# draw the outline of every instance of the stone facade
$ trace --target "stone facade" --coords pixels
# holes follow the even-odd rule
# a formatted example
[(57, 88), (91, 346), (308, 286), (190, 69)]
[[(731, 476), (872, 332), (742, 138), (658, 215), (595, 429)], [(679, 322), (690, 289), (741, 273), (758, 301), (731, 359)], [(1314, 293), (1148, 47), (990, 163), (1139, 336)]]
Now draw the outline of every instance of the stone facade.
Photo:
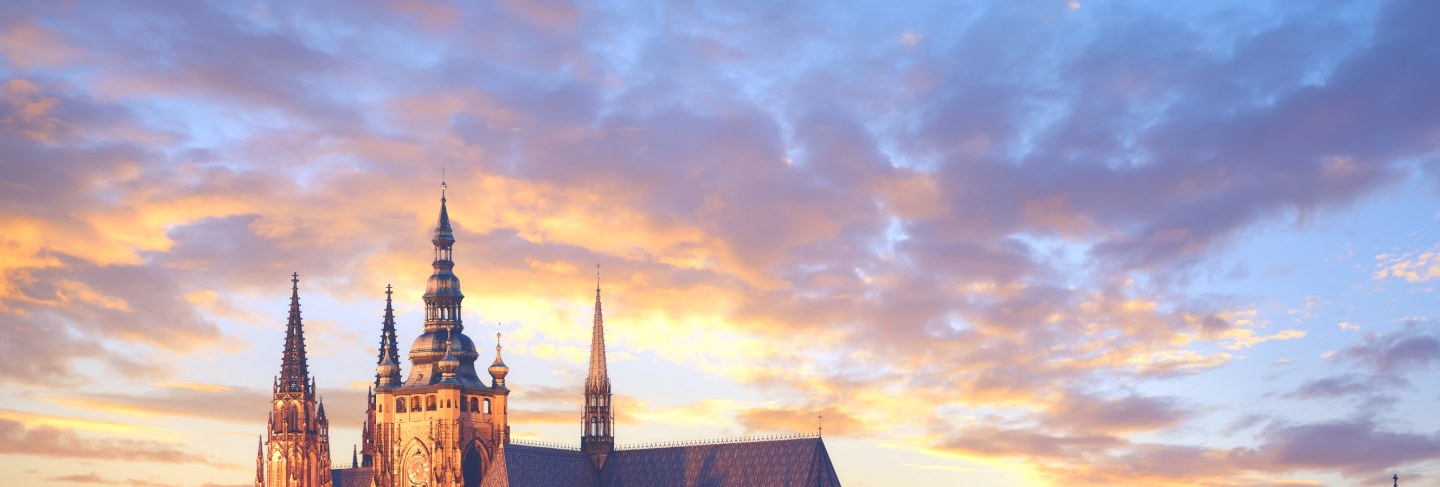
[(256, 486), (413, 487), (663, 485), (764, 485), (839, 486), (822, 440), (818, 436), (677, 447), (616, 450), (610, 383), (607, 370), (598, 268), (589, 370), (582, 393), (580, 448), (567, 449), (511, 443), (508, 421), (508, 368), (501, 357), (500, 334), (496, 335), (495, 357), (483, 380), (474, 365), (481, 355), (463, 329), (460, 282), (453, 272), (452, 248), (455, 242), (442, 185), (440, 213), (432, 238), (434, 258), (425, 294), (425, 322), (408, 353), (409, 375), (403, 379), (390, 289), (387, 285), (374, 385), (370, 393), (360, 452), (352, 452), (351, 466), (330, 471), (328, 424), (305, 365), (303, 330), (299, 318), (298, 279), (292, 287), (291, 317), (281, 375), (276, 382), (269, 441), (262, 442), (257, 453)]
[(262, 442), (257, 452), (256, 486), (286, 487), (291, 486), (328, 486), (331, 482), (328, 428), (323, 403), (317, 401), (314, 380), (309, 374), (305, 349), (298, 290), (298, 274), (292, 276), (292, 294), (280, 375), (274, 381), (267, 433), (268, 441)]

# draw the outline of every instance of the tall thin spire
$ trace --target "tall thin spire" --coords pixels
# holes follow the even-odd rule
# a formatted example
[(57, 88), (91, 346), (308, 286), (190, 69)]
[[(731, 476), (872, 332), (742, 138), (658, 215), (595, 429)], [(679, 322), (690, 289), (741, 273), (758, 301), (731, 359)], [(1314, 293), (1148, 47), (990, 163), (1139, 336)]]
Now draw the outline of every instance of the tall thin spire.
[(392, 295), (393, 291), (391, 285), (387, 284), (386, 295), (386, 305), (384, 311), (379, 349), (377, 361), (376, 387), (392, 387), (401, 385), (401, 375), (400, 371), (394, 313), (392, 302)]
[(257, 439), (257, 465), (255, 481), (255, 487), (263, 487), (265, 484), (264, 471), (266, 456), (265, 457), (263, 436), (259, 436)]
[(284, 353), (282, 360), (281, 373), (277, 389), (281, 391), (299, 392), (309, 390), (307, 386), (308, 370), (298, 292), (298, 273), (292, 273), (292, 293), (287, 326)]
[(613, 423), (614, 417), (611, 408), (611, 386), (606, 368), (603, 318), (599, 280), (599, 264), (596, 264), (597, 277), (590, 363), (585, 388), (585, 406), (582, 418), (582, 431), (581, 448), (590, 457), (595, 468), (602, 469), (614, 446)]
[(595, 299), (592, 333), (592, 340), (589, 367), (589, 372), (586, 383), (586, 392), (597, 391), (602, 387), (608, 392), (609, 387), (604, 336), (602, 307), (601, 302), (601, 292), (599, 278), (599, 267), (597, 263)]

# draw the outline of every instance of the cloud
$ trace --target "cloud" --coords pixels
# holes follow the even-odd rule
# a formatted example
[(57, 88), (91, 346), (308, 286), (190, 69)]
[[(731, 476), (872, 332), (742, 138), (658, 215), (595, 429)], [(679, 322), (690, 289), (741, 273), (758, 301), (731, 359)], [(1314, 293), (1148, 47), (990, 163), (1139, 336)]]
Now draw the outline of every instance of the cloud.
[(1253, 450), (1242, 450), (1236, 453), (1236, 460), (1270, 470), (1312, 469), (1337, 469), (1349, 475), (1359, 475), (1389, 470), (1395, 467), (1440, 456), (1440, 435), (1386, 431), (1372, 421), (1360, 419), (1307, 424), (1272, 428), (1264, 433), (1265, 442)]
[(1332, 470), (1356, 478), (1435, 458), (1440, 452), (1440, 436), (1389, 431), (1368, 420), (1351, 420), (1293, 425), (1271, 425), (1262, 432), (1256, 447), (1210, 448), (1196, 446), (1133, 442), (1111, 436), (1062, 436), (1031, 429), (978, 426), (961, 428), (941, 438), (935, 447), (943, 453), (981, 458), (1029, 457), (1039, 462), (1041, 475), (1050, 483), (1064, 482), (1070, 485), (1113, 485), (1117, 483), (1145, 482), (1160, 485), (1271, 485), (1279, 478), (1271, 475), (1310, 470)]
[(1174, 426), (1190, 416), (1193, 412), (1181, 404), (1178, 397), (1157, 397), (1131, 396), (1109, 399), (1072, 393), (1065, 395), (1063, 399), (1046, 411), (1045, 421), (1053, 428), (1114, 434), (1119, 434), (1153, 430)]
[(1376, 256), (1376, 270), (1373, 278), (1377, 280), (1388, 278), (1402, 279), (1409, 283), (1424, 282), (1440, 277), (1440, 243), (1428, 249), (1416, 250), (1397, 255), (1381, 254)]
[(822, 432), (827, 435), (841, 437), (868, 437), (874, 435), (875, 429), (860, 419), (847, 413), (842, 409), (833, 407), (816, 410), (766, 407), (747, 409), (739, 412), (737, 418), (748, 434), (781, 433), (795, 433), (812, 431), (812, 428), (823, 428)]
[[(165, 415), (253, 425), (268, 393), (247, 387), (156, 387), (144, 394), (77, 390), (86, 380), (144, 384), (176, 382), (175, 364), (196, 353), (246, 353), (247, 325), (278, 327), (279, 308), (256, 314), (253, 297), (283, 295), (285, 275), (301, 271), (306, 292), (349, 304), (377, 301), (382, 284), (392, 281), (409, 307), (423, 288), (434, 193), (435, 165), (447, 168), (469, 321), (505, 321), (507, 351), (583, 367), (590, 262), (603, 262), (613, 352), (646, 354), (784, 399), (774, 403), (710, 401), (663, 409), (633, 408), (633, 420), (679, 425), (741, 424), (753, 431), (809, 430), (811, 404), (848, 404), (847, 409), (822, 408), (835, 434), (894, 439), (902, 431), (935, 428), (939, 449), (1050, 471), (1049, 481), (1244, 485), (1283, 456), (1260, 447), (1253, 465), (1227, 466), (1243, 454), (1206, 446), (1138, 443), (1183, 427), (1202, 408), (1187, 397), (1144, 396), (1143, 385), (1245, 365), (1242, 355), (1306, 336), (1303, 330), (1272, 330), (1247, 295), (1219, 297), (1198, 292), (1192, 280), (1249, 231), (1345, 207), (1407, 177), (1412, 159), (1434, 152), (1440, 70), (1412, 65), (1434, 46), (1425, 2), (1387, 2), (1375, 13), (1296, 6), (1284, 16), (1241, 8), (1200, 22), (1137, 6), (1087, 8), (1088, 14), (1019, 3), (982, 8), (834, 12), (804, 4), (631, 6), (551, 1), (479, 5), (357, 4), (336, 12), (317, 4), (145, 6), (102, 2), (80, 10), (35, 3), (1, 20), (0, 154), (0, 328), (0, 379), (76, 407), (126, 416)], [(1432, 365), (1432, 331), (1371, 335), (1336, 359), (1391, 375)], [(516, 384), (516, 422), (572, 423), (573, 389)], [(1362, 376), (1344, 375), (1303, 383), (1295, 399), (1365, 395)], [(1376, 263), (1384, 279), (1428, 280), (1425, 250)], [(364, 398), (339, 388), (325, 391), (335, 425), (357, 425)], [(994, 418), (995, 424), (966, 426), (954, 417)]]
[(137, 479), (133, 479), (120, 480), (104, 477), (92, 472), (87, 474), (74, 474), (47, 478), (46, 481), (82, 484), (119, 485), (126, 485), (140, 487), (169, 487), (178, 485), (179, 484), (159, 483), (152, 481)]
[(1342, 375), (1307, 381), (1295, 390), (1284, 394), (1282, 397), (1297, 399), (1316, 399), (1369, 394), (1377, 391), (1380, 386), (1375, 380), (1351, 375)]
[(219, 463), (202, 455), (189, 452), (180, 445), (144, 440), (93, 438), (83, 438), (72, 430), (47, 426), (28, 427), (17, 421), (0, 418), (0, 454), (43, 456), (47, 457), (138, 462), (225, 465), (234, 464)]
[(983, 425), (961, 429), (943, 440), (936, 446), (945, 451), (981, 457), (1002, 458), (1019, 456), (1045, 459), (1078, 458), (1090, 453), (1099, 452), (1112, 448), (1124, 446), (1127, 442), (1121, 438), (1104, 435), (1083, 435), (1079, 436), (1059, 435), (1024, 429), (1010, 429), (994, 426)]
[[(216, 386), (208, 384), (185, 384), (178, 387), (160, 387), (141, 393), (123, 393), (77, 392), (44, 398), (49, 401), (75, 408), (140, 417), (185, 417), (247, 425), (260, 425), (265, 420), (271, 398), (270, 391), (260, 389)], [(334, 387), (321, 387), (319, 392), (326, 407), (327, 417), (334, 428), (358, 428), (363, 421), (367, 398), (365, 391)]]
[(1435, 363), (1440, 363), (1440, 336), (1435, 325), (1429, 322), (1410, 320), (1401, 328), (1391, 333), (1381, 334), (1367, 333), (1362, 343), (1339, 351), (1335, 356), (1338, 360), (1360, 364), (1381, 375), (1399, 377), (1421, 370)]

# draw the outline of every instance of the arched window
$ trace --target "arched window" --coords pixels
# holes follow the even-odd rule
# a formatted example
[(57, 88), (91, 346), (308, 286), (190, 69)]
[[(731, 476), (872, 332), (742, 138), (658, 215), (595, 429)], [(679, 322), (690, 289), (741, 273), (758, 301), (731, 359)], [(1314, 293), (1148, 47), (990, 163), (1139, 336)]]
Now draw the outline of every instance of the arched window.
[(480, 412), (479, 399), (475, 397), (470, 397), (470, 412)]
[(426, 410), (432, 411), (436, 409), (437, 405), (436, 396), (432, 395), (426, 396)]
[(288, 431), (294, 431), (298, 430), (298, 412), (296, 407), (293, 404), (286, 407), (285, 419), (286, 429)]
[(419, 396), (411, 396), (410, 401), (410, 407), (411, 411), (417, 411), (421, 410), (421, 408)]
[(403, 398), (396, 398), (395, 412), (407, 412), (406, 408), (405, 399)]
[(485, 398), (483, 402), (483, 410), (482, 410), (484, 414), (491, 414), (491, 402), (489, 398)]

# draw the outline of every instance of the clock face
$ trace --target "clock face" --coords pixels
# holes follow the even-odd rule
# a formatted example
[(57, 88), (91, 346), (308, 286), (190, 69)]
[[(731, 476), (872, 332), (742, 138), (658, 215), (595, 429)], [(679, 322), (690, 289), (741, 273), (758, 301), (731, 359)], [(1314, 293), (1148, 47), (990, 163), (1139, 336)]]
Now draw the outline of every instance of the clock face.
[(428, 459), (423, 452), (416, 450), (410, 457), (406, 463), (405, 469), (407, 478), (412, 486), (425, 486), (430, 469), (428, 463)]

